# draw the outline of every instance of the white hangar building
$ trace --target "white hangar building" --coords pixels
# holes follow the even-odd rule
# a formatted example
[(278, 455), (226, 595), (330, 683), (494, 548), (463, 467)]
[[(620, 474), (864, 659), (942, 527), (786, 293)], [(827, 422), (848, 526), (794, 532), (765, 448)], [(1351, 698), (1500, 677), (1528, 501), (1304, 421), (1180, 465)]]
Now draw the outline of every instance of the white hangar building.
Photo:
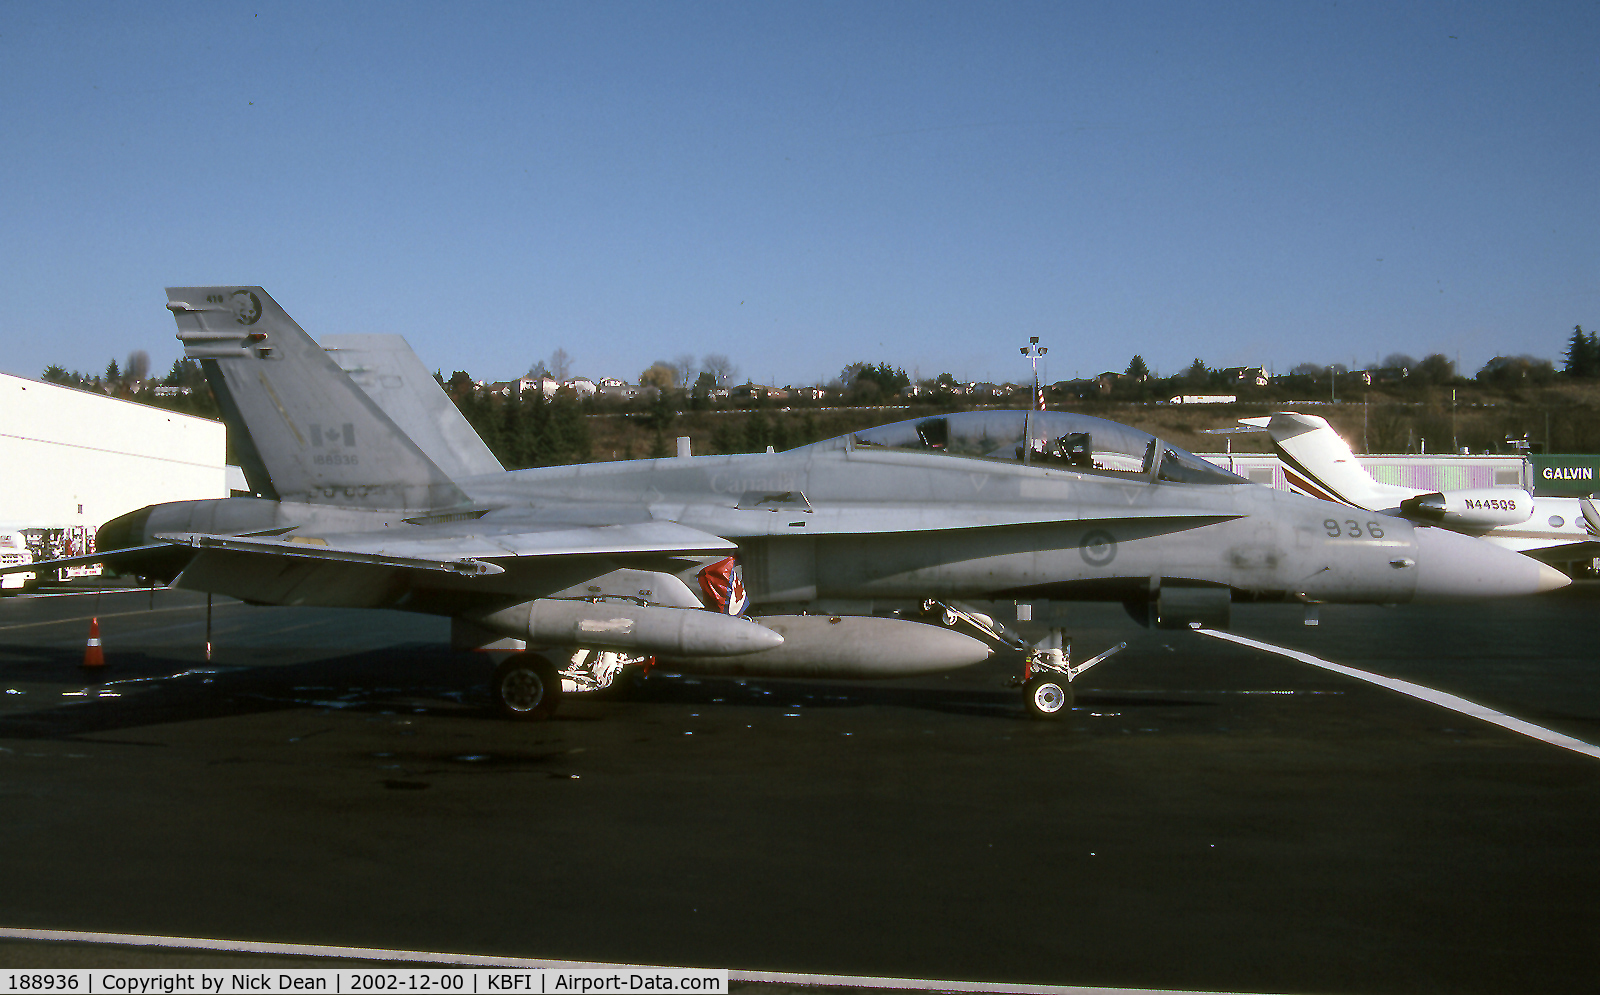
[(225, 429), (222, 423), (68, 387), (0, 373), (0, 530), (89, 528), (90, 533), (110, 519), (153, 503), (230, 496), (225, 454)]

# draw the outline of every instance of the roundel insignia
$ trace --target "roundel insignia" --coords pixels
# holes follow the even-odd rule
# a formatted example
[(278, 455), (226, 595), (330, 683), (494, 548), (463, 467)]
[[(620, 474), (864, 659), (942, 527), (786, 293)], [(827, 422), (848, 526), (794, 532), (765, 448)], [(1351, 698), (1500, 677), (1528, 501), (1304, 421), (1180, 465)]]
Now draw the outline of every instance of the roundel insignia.
[(261, 317), (262, 309), (259, 298), (252, 292), (244, 290), (234, 292), (232, 296), (233, 309), (237, 322), (242, 325), (252, 325)]
[(1080, 543), (1080, 553), (1084, 561), (1092, 566), (1104, 566), (1112, 562), (1116, 556), (1117, 548), (1115, 538), (1107, 531), (1100, 528), (1086, 532)]

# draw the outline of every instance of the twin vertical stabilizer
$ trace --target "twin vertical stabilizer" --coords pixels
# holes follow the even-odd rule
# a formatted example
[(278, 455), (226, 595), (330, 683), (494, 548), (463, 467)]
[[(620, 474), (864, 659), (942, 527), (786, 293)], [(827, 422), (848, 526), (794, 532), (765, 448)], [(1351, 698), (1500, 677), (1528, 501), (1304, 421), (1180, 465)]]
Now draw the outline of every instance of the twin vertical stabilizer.
[(255, 491), (278, 499), (367, 509), (434, 510), (464, 505), (468, 499), (452, 481), (260, 287), (168, 287), (169, 309), (174, 313), (187, 356), (201, 361)]

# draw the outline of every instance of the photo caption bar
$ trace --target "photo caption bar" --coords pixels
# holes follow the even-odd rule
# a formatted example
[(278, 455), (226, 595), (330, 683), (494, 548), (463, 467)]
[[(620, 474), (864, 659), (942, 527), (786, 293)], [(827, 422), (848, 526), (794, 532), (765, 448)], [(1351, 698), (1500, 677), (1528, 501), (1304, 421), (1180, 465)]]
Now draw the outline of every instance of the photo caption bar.
[(176, 968), (172, 969), (112, 969), (14, 970), (0, 973), (0, 994), (66, 995), (234, 995), (246, 992), (324, 992), (340, 995), (347, 993), (424, 992), (442, 995), (474, 995), (499, 992), (568, 995), (611, 992), (691, 992), (724, 995), (728, 990), (728, 970), (661, 968), (635, 969), (416, 969), (394, 970), (350, 969), (261, 969), (233, 970)]

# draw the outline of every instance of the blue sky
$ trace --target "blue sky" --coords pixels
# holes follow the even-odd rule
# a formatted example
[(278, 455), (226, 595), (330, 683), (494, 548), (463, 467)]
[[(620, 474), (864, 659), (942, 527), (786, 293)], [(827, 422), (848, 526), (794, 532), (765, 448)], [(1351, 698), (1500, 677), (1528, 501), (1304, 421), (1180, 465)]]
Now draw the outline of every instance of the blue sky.
[(1200, 357), (1211, 365), (1367, 364), (1392, 352), (1457, 354), (1469, 374), (1497, 353), (1559, 358), (1572, 326), (1600, 327), (1600, 5), (1584, 4), (747, 3), (743, 4), (0, 3), (0, 272), (5, 371), (35, 378), (49, 362), (92, 371), (141, 348), (163, 372), (179, 354), (163, 286), (259, 283), (310, 332), (400, 332), (429, 366), (505, 380), (562, 347), (579, 374), (635, 379), (653, 360), (721, 352), (754, 381), (824, 382), (851, 361), (888, 362), (922, 375), (1001, 380), (1027, 376), (1018, 348), (1035, 334), (1049, 347), (1049, 379), (1123, 369), (1134, 352), (1167, 374)]

